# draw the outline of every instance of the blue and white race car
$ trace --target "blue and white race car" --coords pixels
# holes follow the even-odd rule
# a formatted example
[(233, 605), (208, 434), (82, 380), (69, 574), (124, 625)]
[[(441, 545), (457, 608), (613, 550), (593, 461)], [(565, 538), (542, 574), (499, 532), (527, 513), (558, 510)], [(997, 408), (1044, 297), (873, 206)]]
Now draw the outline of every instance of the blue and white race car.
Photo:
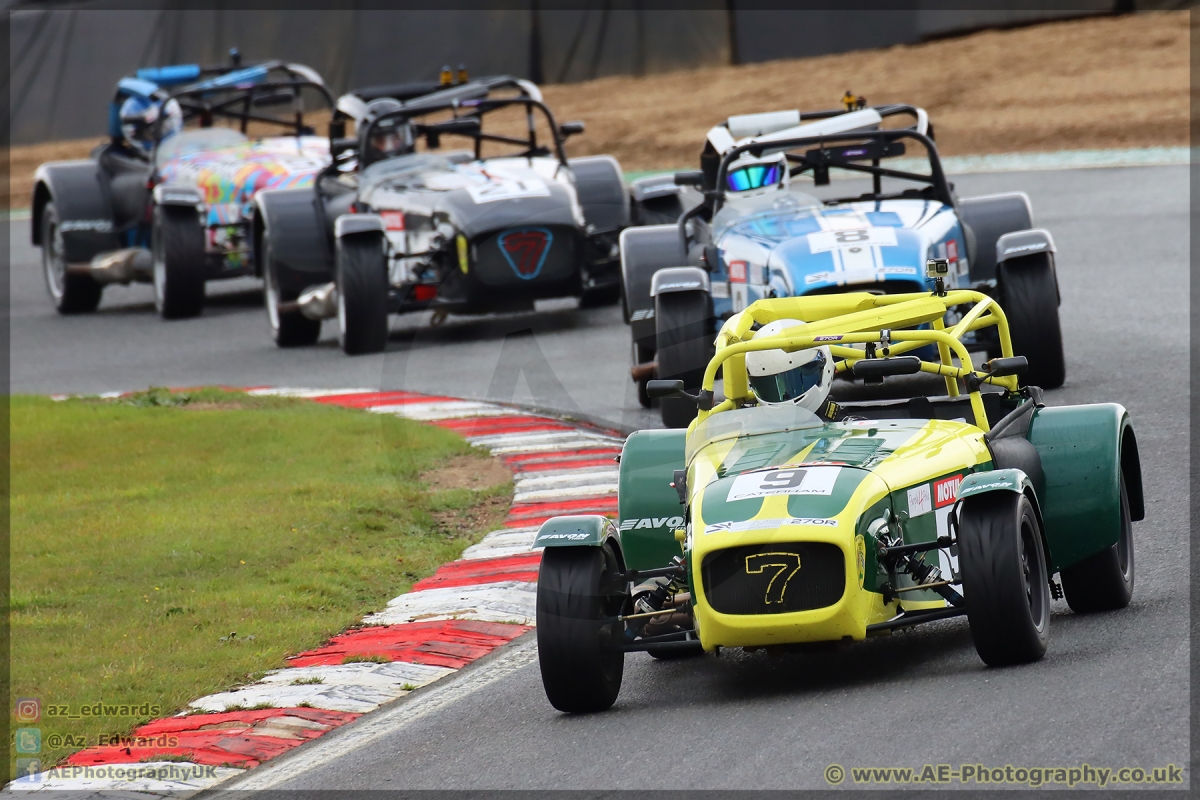
[[(709, 131), (699, 171), (646, 179), (632, 186), (634, 201), (643, 215), (678, 216), (677, 223), (626, 229), (620, 237), (626, 314), (633, 340), (633, 373), (643, 405), (650, 406), (644, 384), (652, 378), (680, 380), (695, 389), (712, 354), (714, 336), (724, 320), (759, 299), (857, 291), (891, 294), (934, 290), (934, 279), (926, 276), (929, 260), (945, 261), (944, 288), (974, 288), (995, 296), (1007, 313), (1014, 350), (1029, 360), (1029, 382), (1047, 388), (1059, 387), (1065, 377), (1053, 240), (1047, 231), (1033, 228), (1029, 199), (1023, 192), (959, 199), (945, 177), (925, 111), (905, 104), (816, 112), (782, 111), (732, 117)], [(686, 425), (695, 411), (686, 403), (662, 402), (663, 420), (669, 426)], [(981, 333), (974, 343), (978, 350), (997, 350), (998, 344)]]

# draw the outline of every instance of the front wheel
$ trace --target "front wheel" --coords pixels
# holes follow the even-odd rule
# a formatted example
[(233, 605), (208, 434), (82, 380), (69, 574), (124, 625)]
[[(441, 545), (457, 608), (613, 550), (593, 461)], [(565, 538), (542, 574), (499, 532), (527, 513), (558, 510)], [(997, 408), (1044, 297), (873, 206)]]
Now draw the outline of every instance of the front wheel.
[(197, 212), (192, 208), (157, 206), (154, 212), (153, 241), (153, 272), (156, 310), (165, 319), (179, 319), (197, 316), (202, 312), (205, 296), (205, 250), (204, 231)]
[[(657, 377), (664, 380), (682, 380), (686, 390), (697, 390), (702, 384), (705, 370), (715, 352), (712, 304), (710, 296), (702, 290), (659, 294), (655, 299)], [(664, 426), (671, 428), (687, 427), (696, 414), (696, 407), (688, 399), (667, 397), (659, 401)]]
[(1124, 476), (1120, 480), (1120, 503), (1121, 525), (1118, 541), (1110, 547), (1089, 557), (1083, 561), (1060, 571), (1065, 597), (1070, 608), (1077, 613), (1120, 609), (1126, 607), (1131, 600), (1134, 581), (1134, 552), (1132, 538), (1132, 521)]
[(72, 275), (67, 268), (60, 221), (55, 205), (51, 202), (43, 206), (41, 231), (43, 270), (47, 289), (58, 313), (65, 314), (92, 312), (98, 307), (104, 287), (88, 275)]
[(337, 278), (339, 337), (343, 351), (349, 355), (383, 352), (388, 338), (388, 288), (386, 259), (381, 236), (374, 234), (361, 234), (338, 240), (336, 270)]
[(1002, 307), (1008, 321), (1014, 354), (1026, 356), (1029, 364), (1026, 380), (1028, 384), (1050, 389), (1061, 387), (1065, 380), (1065, 359), (1059, 315), (1057, 286), (1050, 256), (1044, 252), (1009, 260), (997, 266), (997, 279)]
[(296, 300), (292, 293), (284, 294), (280, 287), (278, 271), (279, 267), (274, 261), (269, 232), (263, 232), (263, 257), (264, 299), (273, 339), (277, 346), (282, 348), (314, 345), (320, 337), (322, 324), (320, 320), (311, 320), (298, 311), (281, 312), (279, 308), (280, 303), (286, 300)]
[(1023, 493), (995, 492), (965, 500), (960, 511), (957, 544), (969, 625), (977, 652), (986, 665), (995, 666), (1032, 662), (1044, 657), (1048, 644), (1050, 613), (1049, 580), (1039, 525), (1030, 500)]
[(605, 632), (601, 620), (619, 614), (621, 602), (610, 586), (617, 564), (605, 547), (581, 547), (546, 548), (542, 558), (537, 585), (536, 608), (537, 637), (541, 677), (548, 700), (555, 709), (570, 713), (603, 711), (612, 706), (618, 696), (623, 676), (624, 652), (604, 648)]

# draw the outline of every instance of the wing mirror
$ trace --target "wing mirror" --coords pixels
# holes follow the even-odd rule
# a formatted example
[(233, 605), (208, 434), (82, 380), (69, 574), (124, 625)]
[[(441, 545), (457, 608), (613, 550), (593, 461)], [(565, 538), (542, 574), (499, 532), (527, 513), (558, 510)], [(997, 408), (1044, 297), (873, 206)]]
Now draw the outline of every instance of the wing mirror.
[(698, 188), (703, 187), (704, 175), (703, 171), (687, 171), (683, 172), (678, 172), (674, 174), (674, 184), (677, 186), (692, 186)]
[(914, 356), (897, 356), (899, 357), (876, 359), (862, 359), (853, 363), (852, 372), (856, 378), (875, 379), (887, 376), (915, 374), (921, 370), (921, 359)]
[(564, 139), (573, 135), (582, 134), (585, 130), (585, 123), (582, 121), (570, 121), (562, 123), (559, 127), (559, 133)]
[(713, 393), (702, 389), (695, 394), (686, 393), (683, 380), (649, 380), (646, 388), (647, 396), (653, 399), (659, 399), (669, 397), (675, 397), (688, 400), (694, 403), (699, 410), (711, 410), (713, 406)]
[(1028, 359), (1024, 356), (1016, 356), (1012, 357), (991, 359), (982, 365), (982, 370), (993, 377), (1002, 377), (1025, 374), (1028, 369)]

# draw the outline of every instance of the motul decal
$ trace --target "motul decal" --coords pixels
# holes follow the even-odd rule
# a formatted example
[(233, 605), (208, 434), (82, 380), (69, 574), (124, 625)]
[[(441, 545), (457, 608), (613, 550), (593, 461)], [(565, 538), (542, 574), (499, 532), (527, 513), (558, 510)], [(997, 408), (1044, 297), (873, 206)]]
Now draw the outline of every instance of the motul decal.
[(743, 261), (731, 261), (728, 265), (728, 270), (731, 283), (745, 283), (747, 279), (747, 262)]
[(384, 222), (386, 230), (391, 231), (401, 231), (405, 230), (404, 216), (403, 212), (397, 211), (381, 211), (380, 215)]
[(957, 240), (952, 239), (946, 242), (946, 257), (949, 262), (954, 263), (958, 261), (958, 251)]
[(954, 503), (957, 497), (959, 487), (963, 479), (963, 475), (956, 475), (936, 481), (933, 485), (934, 502), (935, 508), (940, 508)]
[(506, 231), (497, 238), (502, 254), (518, 278), (531, 281), (539, 275), (544, 265), (553, 237), (552, 232), (545, 228), (528, 228)]

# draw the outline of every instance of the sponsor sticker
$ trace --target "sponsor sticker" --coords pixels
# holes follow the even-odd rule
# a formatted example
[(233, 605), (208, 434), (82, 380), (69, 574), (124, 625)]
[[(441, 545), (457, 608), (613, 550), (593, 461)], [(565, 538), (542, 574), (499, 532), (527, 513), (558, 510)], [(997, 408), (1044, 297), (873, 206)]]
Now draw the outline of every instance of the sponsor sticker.
[(722, 281), (713, 281), (711, 284), (711, 293), (714, 298), (720, 298), (725, 299), (730, 297), (730, 291), (728, 282)]
[(630, 317), (630, 322), (640, 321), (654, 318), (655, 314), (654, 308), (648, 308), (646, 309), (641, 309), (631, 312)]
[(108, 220), (63, 220), (60, 224), (60, 230), (63, 232), (84, 231), (107, 232), (112, 231), (112, 223)]
[(765, 283), (764, 276), (764, 270), (762, 265), (753, 263), (749, 265), (748, 282), (752, 284), (760, 285)]
[(957, 475), (935, 481), (933, 485), (933, 497), (935, 508), (941, 508), (954, 503), (957, 497), (958, 489), (963, 479), (963, 475)]
[(728, 494), (727, 501), (767, 497), (774, 495), (831, 495), (837, 478), (841, 471), (841, 467), (821, 466), (815, 467), (777, 469), (740, 475), (735, 478)]
[(958, 249), (957, 240), (951, 239), (946, 244), (946, 255), (949, 262), (954, 263), (958, 261)]
[(862, 588), (864, 582), (865, 572), (866, 551), (864, 537), (860, 534), (856, 534), (855, 538), (856, 560), (859, 588)]
[(402, 211), (381, 211), (380, 215), (384, 222), (386, 230), (391, 231), (401, 231), (405, 230), (404, 215)]
[(843, 339), (843, 335), (829, 335), (823, 336), (814, 337), (814, 342), (831, 341), (839, 341)]
[(907, 491), (908, 510), (910, 518), (926, 514), (932, 511), (931, 494), (929, 484), (923, 484), (919, 486), (911, 488)]
[(683, 525), (685, 519), (681, 516), (670, 516), (672, 517), (650, 518), (631, 518), (620, 521), (620, 531), (625, 531), (639, 529), (655, 529), (665, 527), (669, 529), (674, 529)]
[(575, 541), (587, 539), (589, 534), (583, 533), (558, 533), (554, 534), (548, 534), (537, 537), (538, 541), (555, 540), (568, 540)]
[(548, 228), (513, 229), (500, 234), (497, 240), (503, 256), (516, 276), (523, 280), (532, 280), (540, 274), (553, 241), (553, 234)]
[(728, 270), (731, 283), (745, 283), (747, 279), (747, 262), (743, 261), (731, 261), (728, 265)]
[(785, 518), (757, 519), (738, 522), (724, 522), (707, 525), (704, 530), (705, 535), (716, 533), (727, 533), (774, 529), (782, 527), (797, 526), (839, 527), (839, 521), (835, 519), (803, 517), (801, 518)]
[(896, 230), (891, 227), (868, 227), (859, 229), (831, 230), (811, 233), (807, 235), (810, 252), (814, 254), (856, 247), (881, 247), (897, 245)]
[(521, 180), (494, 180), (487, 184), (464, 187), (475, 204), (481, 204), (517, 198), (534, 197), (548, 197), (552, 194), (544, 182), (535, 178)]

